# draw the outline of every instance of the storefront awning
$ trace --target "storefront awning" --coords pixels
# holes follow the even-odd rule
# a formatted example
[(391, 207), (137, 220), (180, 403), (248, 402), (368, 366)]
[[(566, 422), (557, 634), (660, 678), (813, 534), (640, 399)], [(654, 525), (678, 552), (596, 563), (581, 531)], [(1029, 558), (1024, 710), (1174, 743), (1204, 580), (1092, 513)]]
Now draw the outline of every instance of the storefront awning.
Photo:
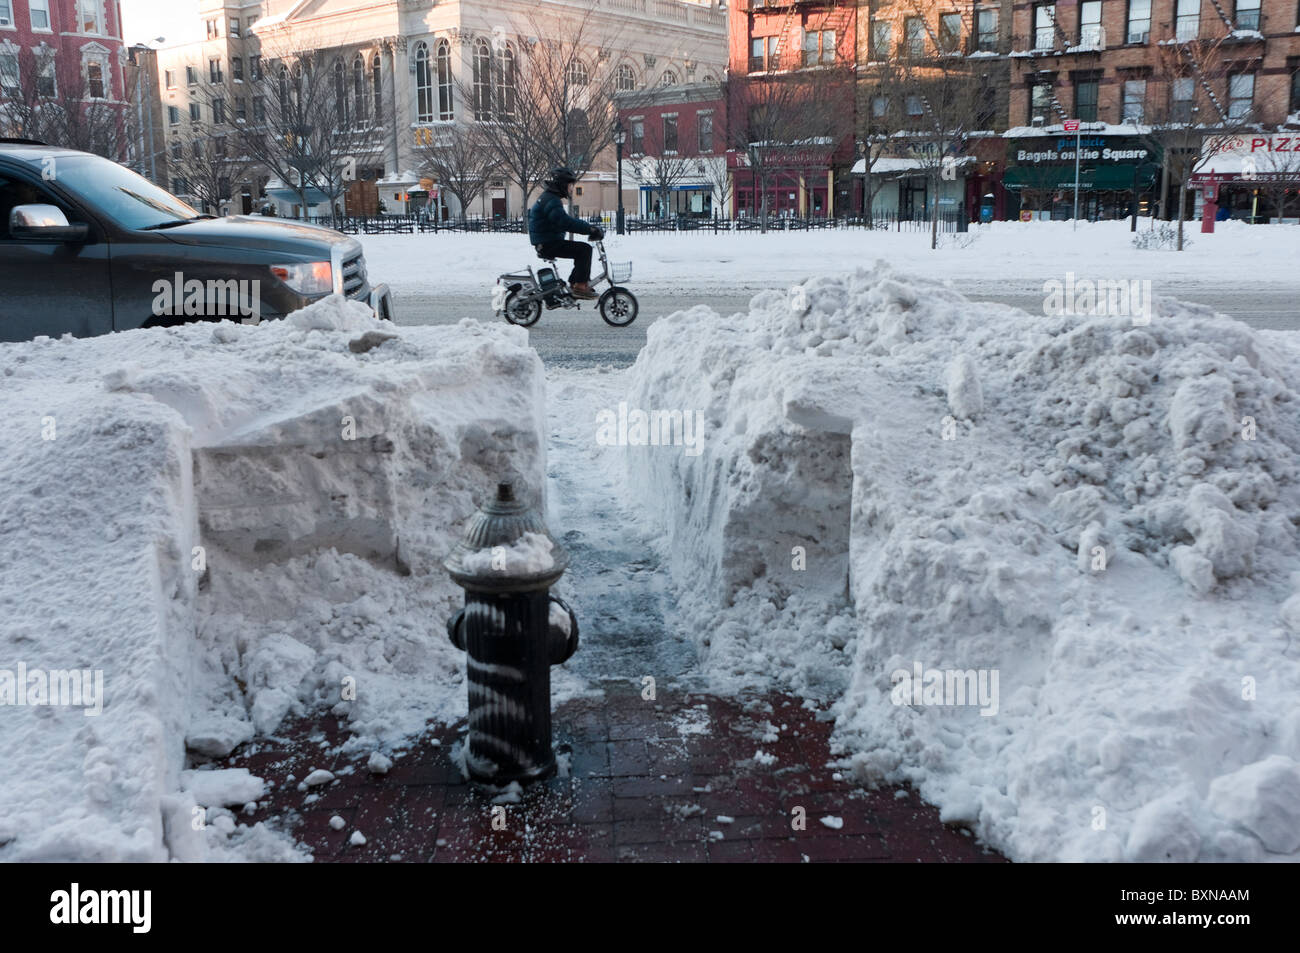
[[(1039, 167), (1031, 166), (1013, 166), (1005, 169), (1002, 186), (1009, 189), (1073, 189), (1075, 180), (1074, 166), (1052, 165)], [(1081, 190), (1131, 190), (1134, 185), (1134, 165), (1108, 165), (1099, 167), (1082, 167), (1079, 176), (1079, 186)], [(1154, 184), (1158, 169), (1152, 166), (1146, 166), (1139, 169), (1136, 183), (1139, 189), (1149, 188)]]

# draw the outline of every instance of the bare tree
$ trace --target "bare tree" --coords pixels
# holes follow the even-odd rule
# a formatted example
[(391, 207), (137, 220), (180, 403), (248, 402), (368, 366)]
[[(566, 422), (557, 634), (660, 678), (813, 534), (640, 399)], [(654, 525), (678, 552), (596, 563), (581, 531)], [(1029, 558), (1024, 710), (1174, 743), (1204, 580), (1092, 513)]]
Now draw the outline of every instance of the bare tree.
[(1223, 54), (1223, 44), (1230, 34), (1225, 30), (1222, 36), (1200, 37), (1184, 41), (1171, 36), (1157, 45), (1157, 63), (1152, 75), (1155, 101), (1144, 103), (1142, 138), (1161, 154), (1164, 180), (1178, 183), (1178, 198), (1176, 204), (1177, 234), (1176, 249), (1183, 250), (1187, 203), (1188, 182), (1203, 155), (1215, 152), (1222, 143), (1241, 133), (1254, 118), (1249, 111), (1241, 111), (1230, 102), (1229, 70)]
[(420, 171), (428, 173), (444, 191), (454, 195), (460, 204), (462, 217), (467, 215), (473, 202), (483, 195), (488, 181), (497, 171), (497, 160), (487, 135), (479, 125), (458, 124), (431, 131), (428, 137), (417, 137), (416, 155), (420, 165)]
[(263, 39), (262, 65), (256, 74), (249, 74), (239, 93), (249, 101), (241, 104), (226, 98), (227, 88), (219, 79), (204, 86), (201, 96), (216, 130), (228, 131), (231, 150), (263, 167), (296, 193), (305, 218), (317, 192), (334, 208), (355, 174), (356, 161), (376, 155), (384, 148), (378, 130), (383, 118), (375, 114), (375, 104), (385, 91), (373, 89), (374, 75), (363, 66), (368, 59), (351, 46), (320, 48), (307, 38), (291, 43), (282, 36)]
[(0, 119), (10, 136), (33, 139), (53, 145), (100, 155), (117, 161), (124, 157), (128, 139), (128, 128), (123, 107), (109, 101), (112, 94), (108, 64), (91, 61), (85, 64), (68, 56), (58, 56), (52, 48), (43, 47), (39, 49), (20, 48), (16, 58), (17, 80), (10, 76), (0, 81)]
[(169, 167), (172, 177), (185, 183), (184, 191), (200, 200), (209, 212), (219, 212), (222, 203), (230, 199), (235, 185), (252, 177), (256, 169), (255, 161), (240, 150), (239, 138), (219, 132), (215, 133), (200, 122), (190, 121), (184, 125), (183, 130), (172, 135), (172, 149)]

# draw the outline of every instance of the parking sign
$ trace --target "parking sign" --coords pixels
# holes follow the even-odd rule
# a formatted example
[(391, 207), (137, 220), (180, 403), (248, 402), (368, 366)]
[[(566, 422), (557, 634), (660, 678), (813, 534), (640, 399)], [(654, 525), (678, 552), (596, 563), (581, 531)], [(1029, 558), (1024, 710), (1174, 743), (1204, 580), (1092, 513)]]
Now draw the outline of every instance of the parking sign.
[(1071, 120), (1065, 120), (1063, 126), (1065, 132), (1075, 132), (1079, 131), (1080, 121), (1076, 119)]

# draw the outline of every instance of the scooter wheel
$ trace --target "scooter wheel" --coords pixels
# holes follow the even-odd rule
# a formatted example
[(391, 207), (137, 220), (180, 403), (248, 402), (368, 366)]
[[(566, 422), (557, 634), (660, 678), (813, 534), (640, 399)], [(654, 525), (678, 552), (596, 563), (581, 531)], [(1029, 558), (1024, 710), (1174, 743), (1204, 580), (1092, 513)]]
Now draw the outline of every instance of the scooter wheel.
[(598, 302), (598, 308), (603, 319), (607, 324), (617, 327), (624, 327), (630, 325), (637, 317), (639, 310), (639, 304), (634, 295), (626, 289), (621, 287), (611, 287), (602, 294)]
[(537, 299), (529, 300), (521, 300), (518, 291), (511, 291), (505, 299), (503, 310), (507, 321), (512, 324), (523, 327), (530, 327), (539, 320), (542, 310), (541, 302)]

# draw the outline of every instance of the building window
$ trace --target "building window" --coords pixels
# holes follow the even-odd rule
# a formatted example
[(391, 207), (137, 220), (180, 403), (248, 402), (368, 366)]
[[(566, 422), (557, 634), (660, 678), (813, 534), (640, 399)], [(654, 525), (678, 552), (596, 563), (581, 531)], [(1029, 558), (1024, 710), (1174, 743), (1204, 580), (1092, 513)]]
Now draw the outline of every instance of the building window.
[[(425, 43), (421, 42), (416, 45), (415, 55), (417, 102), (417, 122), (433, 122), (432, 87), (432, 76), (429, 61), (428, 47)], [(441, 43), (446, 41), (439, 41), (441, 49)]]
[(210, 82), (214, 84), (224, 83), (224, 79), (221, 60), (220, 57), (209, 58), (209, 68)]
[(1102, 0), (1085, 0), (1080, 5), (1079, 46), (1086, 48), (1102, 48), (1103, 39), (1101, 22), (1102, 16)]
[(100, 62), (91, 62), (86, 64), (86, 73), (88, 94), (91, 99), (105, 99), (105, 90), (103, 66)]
[(616, 89), (619, 91), (630, 91), (635, 89), (636, 82), (635, 73), (632, 67), (626, 64), (622, 64), (617, 68), (616, 81)]
[(803, 66), (811, 66), (834, 63), (835, 45), (834, 31), (825, 31), (805, 30), (803, 38)]
[(187, 64), (186, 71), (187, 85), (192, 86), (197, 85), (198, 81), (198, 75), (196, 67)]
[[(171, 184), (171, 191), (174, 195), (181, 196), (185, 194), (187, 185), (186, 180), (182, 177), (173, 177)], [(180, 159), (180, 156), (175, 157)]]
[(886, 117), (888, 113), (889, 101), (888, 97), (883, 95), (877, 95), (872, 97), (871, 104), (871, 113), (873, 118), (878, 119), (882, 119)]
[(1093, 122), (1097, 121), (1099, 82), (1093, 79), (1076, 81), (1075, 88), (1075, 118), (1084, 121)]
[(515, 113), (516, 78), (515, 73), (515, 58), (513, 47), (508, 43), (504, 43), (494, 58), (494, 87), (497, 116), (498, 120), (513, 120)]
[(887, 21), (872, 19), (870, 26), (870, 55), (873, 60), (881, 61), (890, 57), (892, 41), (892, 24)]
[(248, 57), (249, 77), (251, 81), (258, 81), (262, 79), (262, 71), (261, 58), (259, 54), (253, 54)]
[(57, 84), (55, 72), (55, 60), (52, 54), (40, 55), (37, 67), (37, 96), (49, 98), (57, 95)]
[(235, 99), (235, 119), (239, 122), (247, 121), (247, 103), (245, 97), (239, 97)]
[(492, 117), (491, 103), (492, 65), (491, 49), (486, 39), (481, 38), (475, 41), (473, 62), (474, 118), (479, 121), (490, 121)]
[(939, 40), (941, 49), (945, 52), (959, 52), (961, 38), (962, 24), (961, 13), (942, 13), (939, 19)]
[(341, 58), (336, 58), (333, 64), (335, 101), (333, 105), (338, 129), (347, 129), (351, 124), (351, 105), (349, 97), (347, 70)]
[(576, 87), (584, 87), (588, 85), (589, 81), (589, 74), (586, 66), (580, 59), (576, 59), (570, 64), (569, 75), (569, 84)]
[[(1199, 32), (1199, 14), (1201, 0), (1176, 0), (1175, 31), (1176, 39), (1183, 41), (1195, 39)], [(1257, 4), (1260, 0), (1254, 0)]]
[(178, 140), (174, 140), (171, 144), (171, 157), (176, 160), (179, 160), (183, 158), (183, 148), (182, 143)]
[(1054, 93), (1052, 85), (1046, 84), (1037, 84), (1030, 87), (1029, 112), (1028, 118), (1031, 125), (1037, 120), (1046, 123), (1053, 114)]
[(780, 49), (780, 38), (775, 36), (755, 37), (751, 39), (750, 72), (759, 72), (767, 70), (773, 70), (778, 69)]
[(265, 100), (263, 96), (254, 97), (253, 104), (253, 117), (255, 122), (264, 122), (266, 117), (265, 106)]
[(1123, 87), (1123, 98), (1121, 122), (1129, 122), (1140, 123), (1144, 120), (1147, 83), (1143, 78), (1134, 80), (1125, 80)]
[(910, 56), (919, 57), (924, 54), (924, 20), (920, 17), (907, 17), (904, 22), (904, 37), (907, 51)]
[(189, 111), (190, 119), (195, 122), (201, 121), (201, 105), (197, 102), (191, 102), (189, 105)]
[(0, 0), (0, 25), (10, 26), (14, 24), (12, 6), (12, 0)]
[(673, 115), (665, 115), (662, 117), (663, 129), (663, 153), (678, 153), (678, 126), (677, 117), (674, 113)]
[(211, 40), (219, 37), (219, 21), (215, 19), (210, 19), (205, 22), (207, 40)]
[(644, 120), (637, 119), (631, 121), (630, 144), (630, 154), (635, 155), (640, 155), (644, 154)]
[(1255, 74), (1247, 73), (1229, 75), (1228, 86), (1229, 107), (1228, 118), (1236, 120), (1248, 118), (1252, 110), (1255, 82)]
[(660, 86), (672, 86), (677, 85), (679, 81), (676, 73), (671, 70), (665, 70), (660, 79)]
[(240, 21), (238, 17), (229, 17), (228, 35), (233, 38), (239, 38), (241, 35)]
[(373, 104), (373, 116), (376, 123), (382, 121), (383, 112), (382, 79), (382, 60), (380, 54), (376, 53), (372, 58), (371, 67), (371, 80)]
[(1056, 32), (1055, 34), (1056, 18), (1055, 2), (1034, 5), (1034, 50), (1049, 50), (1055, 48)]
[(713, 114), (706, 112), (699, 112), (697, 116), (697, 152), (704, 154), (713, 153)]
[(437, 73), (439, 104), (439, 119), (447, 121), (454, 119), (453, 90), (450, 45), (448, 41), (444, 39), (438, 41), (436, 49)]
[(243, 61), (241, 57), (233, 57), (231, 62), (232, 74), (232, 79), (238, 82), (242, 82), (244, 78)]
[(912, 94), (905, 97), (905, 109), (908, 116), (914, 118), (924, 115), (924, 104), (920, 96)]
[(1250, 30), (1259, 31), (1261, 20), (1260, 14), (1261, 0), (1237, 0), (1235, 14), (1236, 28), (1242, 30)]
[(0, 93), (12, 97), (17, 97), (21, 95), (20, 65), (17, 53), (0, 51)]
[(998, 47), (998, 17), (999, 11), (995, 9), (983, 9), (976, 12), (977, 34), (977, 47), (979, 51), (988, 52), (996, 52)]
[(224, 97), (215, 97), (212, 101), (213, 122), (216, 124), (222, 124), (226, 121)]
[(246, 33), (251, 36), (254, 32), (253, 28), (259, 17), (255, 15), (256, 16), (251, 16), (246, 19)]
[(81, 33), (101, 35), (104, 33), (102, 12), (102, 0), (78, 0), (80, 28)]
[(367, 113), (368, 97), (365, 62), (362, 55), (358, 54), (354, 57), (352, 68), (354, 114), (358, 124), (364, 122)]
[(173, 70), (164, 70), (164, 84), (167, 89), (175, 89), (176, 85), (175, 80), (175, 74)]
[(1151, 0), (1129, 0), (1127, 23), (1126, 42), (1130, 44), (1145, 44), (1149, 42), (1151, 25)]
[(1170, 87), (1170, 117), (1173, 122), (1189, 123), (1193, 120), (1196, 89), (1195, 79), (1189, 77), (1174, 78)]
[(168, 106), (168, 117), (169, 125), (175, 126), (180, 124), (180, 112), (178, 107), (174, 106)]
[(49, 7), (49, 0), (29, 0), (29, 6), (30, 20), (32, 29), (49, 31), (51, 27)]

